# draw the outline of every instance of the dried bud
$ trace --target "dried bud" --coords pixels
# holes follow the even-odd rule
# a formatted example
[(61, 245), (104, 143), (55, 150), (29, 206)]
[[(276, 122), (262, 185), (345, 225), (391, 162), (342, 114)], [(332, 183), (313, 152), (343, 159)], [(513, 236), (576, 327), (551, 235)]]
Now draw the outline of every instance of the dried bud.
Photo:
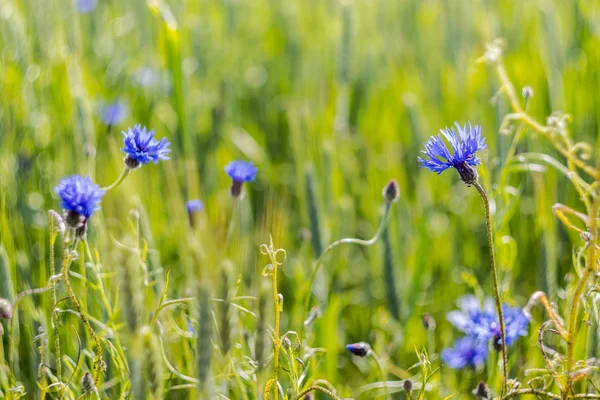
[(13, 312), (13, 308), (11, 303), (8, 299), (0, 298), (0, 318), (9, 319), (12, 317)]
[(291, 346), (291, 342), (290, 340), (287, 336), (283, 338), (282, 343), (283, 347), (287, 349), (289, 349)]
[(474, 397), (478, 400), (491, 399), (489, 387), (487, 385), (485, 381), (480, 381), (477, 386), (473, 391)]
[(400, 193), (399, 186), (396, 180), (392, 179), (385, 186), (383, 190), (382, 194), (384, 198), (388, 204), (397, 201)]
[(406, 379), (405, 381), (404, 379), (403, 386), (404, 390), (409, 393), (412, 391), (413, 387), (413, 381), (410, 379)]
[(87, 370), (81, 380), (81, 389), (86, 395), (92, 393), (95, 389), (95, 383), (91, 373)]
[(423, 327), (427, 330), (435, 330), (436, 326), (436, 322), (434, 318), (429, 314), (426, 314), (422, 315), (422, 323)]
[(346, 349), (356, 356), (363, 357), (367, 356), (371, 351), (371, 347), (368, 343), (364, 342), (357, 342), (359, 343), (350, 344), (346, 344)]

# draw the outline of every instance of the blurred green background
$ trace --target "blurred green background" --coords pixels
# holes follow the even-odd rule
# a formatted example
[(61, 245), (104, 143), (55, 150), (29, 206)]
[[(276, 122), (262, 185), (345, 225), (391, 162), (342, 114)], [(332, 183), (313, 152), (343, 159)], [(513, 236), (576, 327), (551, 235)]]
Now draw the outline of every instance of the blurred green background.
[[(106, 290), (120, 311), (114, 326), (125, 348), (137, 338), (136, 329), (150, 321), (170, 268), (169, 298), (188, 297), (203, 280), (214, 298), (256, 297), (237, 301), (257, 317), (234, 308), (226, 312), (213, 302), (215, 321), (230, 320), (232, 375), (219, 352), (221, 342), (213, 338), (215, 361), (211, 369), (216, 390), (233, 399), (259, 396), (271, 366), (246, 383), (240, 371), (256, 356), (254, 342), (262, 333), (266, 358), (272, 347), (265, 329), (273, 325), (269, 280), (260, 274), (268, 260), (257, 249), (272, 236), (275, 245), (288, 251), (279, 286), (285, 300), (281, 332), (302, 330), (306, 284), (315, 258), (326, 245), (342, 237), (371, 238), (383, 212), (382, 188), (391, 177), (398, 180), (402, 196), (391, 212), (387, 239), (369, 248), (342, 246), (328, 255), (315, 285), (316, 299), (323, 307), (307, 338), (309, 346), (327, 349), (326, 356), (312, 366), (311, 378), (328, 380), (343, 397), (355, 396), (359, 387), (380, 379), (374, 366), (345, 352), (345, 343), (369, 341), (388, 368), (389, 380), (407, 378), (419, 371), (406, 371), (418, 361), (414, 349), (428, 347), (433, 364), (439, 365), (438, 352), (461, 335), (444, 320), (461, 294), (492, 292), (482, 204), (475, 190), (462, 184), (452, 170), (439, 176), (418, 167), (416, 159), (427, 137), (455, 122), (481, 124), (488, 144), (480, 174), (483, 185), (496, 199), (496, 243), (505, 302), (523, 306), (534, 290), (544, 290), (559, 303), (571, 267), (572, 247), (569, 236), (551, 214), (555, 201), (581, 207), (566, 178), (554, 170), (513, 173), (509, 182), (517, 192), (511, 209), (500, 200), (502, 190), (495, 185), (513, 136), (497, 133), (504, 115), (511, 112), (492, 68), (474, 63), (494, 38), (506, 39), (505, 63), (517, 90), (529, 84), (535, 93), (530, 106), (531, 114), (542, 122), (555, 110), (569, 112), (573, 137), (597, 145), (600, 113), (600, 5), (597, 1), (320, 0), (285, 1), (267, 0), (99, 1), (83, 13), (84, 0), (2, 0), (0, 6), (0, 256), (4, 273), (0, 298), (47, 284), (50, 272), (47, 210), (60, 210), (53, 188), (65, 174), (91, 174), (103, 187), (115, 180), (122, 168), (121, 131), (139, 122), (172, 141), (172, 160), (135, 170), (121, 187), (106, 194), (100, 211), (92, 218), (88, 240), (101, 259)], [(25, 298), (15, 314), (18, 336), (5, 320), (4, 359), (0, 361), (0, 388), (5, 391), (20, 381), (33, 397), (40, 356), (36, 353), (38, 329), (48, 334), (52, 304), (49, 293)], [(163, 322), (166, 354), (177, 370), (194, 377), (195, 328), (187, 337), (179, 332), (198, 323), (193, 306), (173, 308)], [(457, 372), (443, 367), (435, 376), (431, 399), (470, 391), (480, 379), (491, 379), (489, 369)], [(523, 378), (523, 369), (544, 366), (536, 341), (542, 312), (536, 311), (529, 335), (511, 348), (512, 375)], [(232, 159), (248, 159), (259, 167), (258, 181), (246, 186), (246, 196), (238, 206), (231, 202), (224, 166)], [(94, 284), (96, 277), (82, 261), (73, 263), (75, 289), (92, 317), (106, 323), (107, 315)], [(141, 263), (114, 243), (136, 243), (130, 210), (139, 212), (140, 230), (149, 247), (149, 285), (144, 287)], [(60, 330), (64, 352), (74, 360), (78, 353), (72, 325), (91, 349), (78, 318), (65, 315)], [(201, 227), (195, 233), (189, 226), (184, 202), (194, 197), (205, 202)], [(560, 158), (543, 139), (528, 131), (516, 151), (547, 153)], [(103, 115), (114, 101), (124, 107), (123, 117), (108, 126)], [(429, 343), (420, 319), (427, 312), (438, 324)], [(129, 295), (144, 294), (133, 317), (127, 317)], [(193, 398), (193, 390), (163, 391), (169, 398)], [(103, 388), (102, 397), (117, 398), (122, 386)], [(10, 340), (17, 340), (18, 358), (9, 358)], [(234, 225), (234, 240), (226, 246), (226, 231)], [(164, 390), (176, 384), (165, 371)], [(55, 365), (50, 344), (46, 364)], [(104, 380), (118, 375), (111, 365)], [(78, 368), (74, 381), (78, 381), (86, 368)]]

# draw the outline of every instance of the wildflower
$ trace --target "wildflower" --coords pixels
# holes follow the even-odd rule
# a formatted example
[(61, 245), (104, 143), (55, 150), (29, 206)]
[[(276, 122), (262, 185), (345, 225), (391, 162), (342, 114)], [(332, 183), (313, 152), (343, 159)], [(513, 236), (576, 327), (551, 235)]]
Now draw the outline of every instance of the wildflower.
[(154, 130), (147, 131), (146, 127), (136, 124), (133, 128), (129, 128), (127, 132), (123, 132), (124, 138), (124, 146), (121, 150), (126, 153), (125, 162), (127, 166), (132, 169), (150, 162), (158, 163), (159, 160), (169, 160), (170, 144), (165, 137), (158, 141), (154, 136)]
[(258, 170), (253, 163), (244, 161), (237, 160), (231, 162), (224, 168), (225, 172), (229, 175), (232, 180), (232, 185), (230, 190), (232, 197), (237, 198), (241, 194), (242, 186), (243, 182), (251, 182), (255, 180)]
[[(481, 127), (477, 125), (473, 127), (470, 123), (462, 127), (457, 123), (455, 123), (458, 133), (452, 128), (447, 128), (441, 131), (441, 135), (433, 136), (426, 142), (424, 153), (428, 158), (418, 157), (419, 165), (439, 174), (445, 170), (452, 167), (458, 171), (461, 180), (469, 185), (474, 184), (478, 179), (478, 174), (474, 167), (480, 164), (480, 159), (475, 155), (477, 151), (482, 150), (486, 148), (485, 139), (481, 135)], [(442, 137), (442, 134), (452, 147), (453, 153), (451, 154)]]
[(445, 364), (454, 369), (461, 369), (467, 366), (474, 367), (480, 366), (486, 361), (488, 354), (488, 347), (486, 342), (471, 336), (466, 336), (456, 341), (454, 347), (445, 349), (442, 351), (441, 356)]
[(6, 319), (10, 319), (12, 316), (13, 312), (13, 308), (11, 303), (8, 299), (0, 298), (0, 318)]
[(115, 101), (117, 102), (110, 103), (103, 107), (101, 111), (101, 117), (103, 122), (108, 125), (114, 125), (119, 123), (123, 121), (127, 115), (128, 107), (127, 109), (127, 104), (121, 101)]
[[(447, 314), (447, 320), (464, 333), (481, 341), (487, 342), (493, 339), (495, 348), (500, 344), (500, 323), (494, 305), (493, 299), (486, 298), (482, 309), (476, 296), (472, 295), (462, 297), (459, 301), (459, 310), (452, 311)], [(505, 304), (503, 304), (503, 311), (505, 322), (506, 344), (510, 345), (520, 336), (526, 335), (529, 320), (523, 311), (518, 307), (511, 307)]]
[(385, 186), (383, 190), (382, 195), (388, 204), (390, 204), (397, 201), (400, 193), (399, 186), (396, 180), (392, 179)]
[(368, 355), (371, 351), (371, 347), (368, 343), (364, 342), (357, 342), (359, 343), (348, 344), (346, 345), (346, 349), (353, 354), (360, 357), (364, 357)]
[(203, 210), (204, 206), (203, 202), (197, 199), (193, 199), (195, 200), (189, 200), (186, 204), (190, 226), (194, 229), (197, 225), (197, 220), (199, 213)]
[(61, 206), (64, 210), (65, 216), (64, 220), (69, 227), (81, 229), (85, 227), (87, 221), (95, 211), (99, 209), (99, 204), (105, 192), (96, 184), (92, 180), (89, 176), (74, 175), (62, 179), (54, 189), (61, 199)]
[(74, 0), (75, 5), (76, 9), (78, 12), (83, 14), (92, 12), (97, 6), (98, 1), (96, 0)]

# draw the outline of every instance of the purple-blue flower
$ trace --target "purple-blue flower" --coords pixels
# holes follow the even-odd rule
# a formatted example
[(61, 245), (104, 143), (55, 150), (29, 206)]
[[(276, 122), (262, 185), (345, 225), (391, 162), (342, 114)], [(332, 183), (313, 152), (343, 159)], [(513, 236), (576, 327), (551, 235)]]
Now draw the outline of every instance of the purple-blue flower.
[(445, 364), (451, 368), (457, 369), (461, 369), (468, 366), (473, 367), (479, 366), (485, 363), (488, 355), (488, 347), (487, 342), (479, 340), (476, 337), (466, 336), (456, 341), (453, 347), (444, 349), (441, 353), (441, 357)]
[(121, 101), (115, 101), (104, 106), (101, 111), (101, 117), (103, 122), (108, 125), (114, 125), (119, 123), (123, 121), (127, 115), (128, 109), (127, 104)]
[[(100, 208), (99, 204), (105, 192), (96, 184), (92, 180), (89, 176), (85, 177), (78, 175), (74, 175), (62, 179), (54, 189), (61, 199), (61, 207), (67, 212), (71, 214), (71, 218), (67, 218), (67, 222), (72, 221), (76, 221), (78, 216), (82, 216), (86, 219), (90, 218), (94, 211)], [(70, 224), (73, 226), (76, 224)]]
[(201, 200), (195, 199), (191, 200), (189, 200), (186, 204), (187, 211), (190, 213), (193, 212), (198, 212), (202, 211), (204, 207), (204, 203)]
[[(451, 323), (458, 329), (468, 335), (482, 341), (487, 342), (494, 340), (496, 346), (499, 342), (500, 338), (500, 326), (498, 317), (494, 307), (494, 302), (492, 298), (486, 298), (482, 307), (477, 297), (473, 295), (468, 295), (461, 298), (458, 303), (460, 310), (451, 311), (447, 315), (447, 320)], [(505, 304), (503, 304), (503, 311), (505, 323), (506, 339), (506, 344), (510, 345), (520, 336), (526, 336), (529, 320), (519, 307), (511, 307)]]
[(121, 150), (126, 153), (125, 163), (130, 168), (134, 168), (151, 162), (158, 163), (159, 160), (169, 160), (170, 144), (165, 137), (159, 140), (154, 137), (155, 134), (153, 130), (147, 131), (147, 129), (138, 124), (131, 128), (129, 128), (127, 132), (123, 132), (124, 138), (124, 146)]
[(75, 6), (78, 12), (81, 13), (89, 13), (93, 11), (97, 6), (98, 1), (96, 0), (74, 0)]
[(232, 179), (231, 194), (234, 197), (238, 197), (241, 192), (243, 182), (251, 182), (255, 180), (258, 170), (253, 163), (245, 161), (237, 160), (231, 162), (225, 166), (224, 170), (230, 177)]
[[(481, 127), (478, 125), (472, 126), (470, 122), (463, 127), (455, 122), (456, 130), (453, 128), (448, 128), (441, 130), (441, 134), (433, 136), (425, 143), (425, 149), (423, 152), (426, 157), (418, 157), (419, 165), (439, 174), (445, 170), (452, 167), (457, 170), (462, 180), (468, 184), (472, 184), (477, 181), (477, 173), (474, 167), (480, 164), (480, 159), (476, 156), (476, 152), (486, 148), (485, 138), (481, 136)], [(451, 146), (452, 154), (444, 141), (444, 136)]]

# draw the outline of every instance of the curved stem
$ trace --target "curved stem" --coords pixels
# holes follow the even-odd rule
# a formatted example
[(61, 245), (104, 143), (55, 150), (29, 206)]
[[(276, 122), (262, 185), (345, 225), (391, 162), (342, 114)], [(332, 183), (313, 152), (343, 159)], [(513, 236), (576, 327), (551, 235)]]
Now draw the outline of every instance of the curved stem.
[(328, 389), (325, 388), (321, 386), (315, 385), (309, 387), (303, 391), (297, 396), (296, 395), (295, 400), (299, 400), (303, 398), (309, 393), (313, 391), (320, 391), (335, 400), (341, 400), (337, 395)]
[(370, 354), (373, 359), (375, 362), (379, 371), (379, 373), (381, 377), (384, 389), (384, 392), (386, 396), (386, 399), (391, 399), (387, 384), (387, 380), (382, 367), (379, 359), (375, 352), (371, 350)]
[[(386, 202), (385, 210), (379, 226), (376, 232), (372, 238), (368, 240), (364, 240), (356, 238), (344, 238), (331, 243), (323, 252), (315, 262), (313, 268), (309, 281), (308, 292), (306, 297), (304, 309), (305, 315), (308, 314), (310, 303), (312, 296), (312, 287), (317, 274), (326, 255), (332, 250), (339, 245), (349, 243), (367, 247), (372, 246), (379, 238), (383, 232), (387, 223), (387, 221), (392, 202)], [(304, 324), (301, 331), (304, 332)]]
[[(63, 280), (64, 280), (69, 296), (75, 307), (81, 319), (93, 340), (96, 347), (96, 356), (94, 362), (94, 381), (97, 385), (102, 366), (102, 350), (99, 339), (92, 327), (75, 294), (69, 279), (69, 268), (72, 260), (69, 254), (67, 253), (64, 258), (62, 269)], [(72, 247), (75, 248), (77, 244), (77, 239)]]
[(597, 259), (596, 232), (598, 225), (598, 218), (596, 217), (600, 206), (600, 199), (594, 196), (594, 200), (591, 206), (589, 216), (590, 220), (589, 233), (591, 237), (586, 263), (586, 268), (576, 286), (575, 291), (571, 300), (571, 304), (568, 321), (567, 340), (567, 363), (566, 367), (567, 371), (567, 382), (562, 393), (562, 399), (568, 399), (573, 383), (573, 379), (572, 375), (575, 363), (574, 346), (574, 338), (577, 322), (579, 301), (583, 293), (592, 272), (596, 269)]
[(490, 261), (492, 270), (494, 295), (500, 326), (500, 332), (502, 349), (503, 365), (503, 388), (502, 393), (506, 392), (508, 376), (507, 355), (505, 328), (505, 324), (503, 314), (499, 288), (495, 258), (492, 221), (490, 209), (489, 199), (485, 191), (479, 182), (475, 182), (474, 185), (482, 198), (485, 209), (487, 232), (490, 256)]
[(117, 187), (123, 182), (130, 172), (131, 170), (132, 169), (126, 166), (119, 176), (115, 182), (110, 185), (106, 187), (100, 188), (105, 192), (113, 189)]

